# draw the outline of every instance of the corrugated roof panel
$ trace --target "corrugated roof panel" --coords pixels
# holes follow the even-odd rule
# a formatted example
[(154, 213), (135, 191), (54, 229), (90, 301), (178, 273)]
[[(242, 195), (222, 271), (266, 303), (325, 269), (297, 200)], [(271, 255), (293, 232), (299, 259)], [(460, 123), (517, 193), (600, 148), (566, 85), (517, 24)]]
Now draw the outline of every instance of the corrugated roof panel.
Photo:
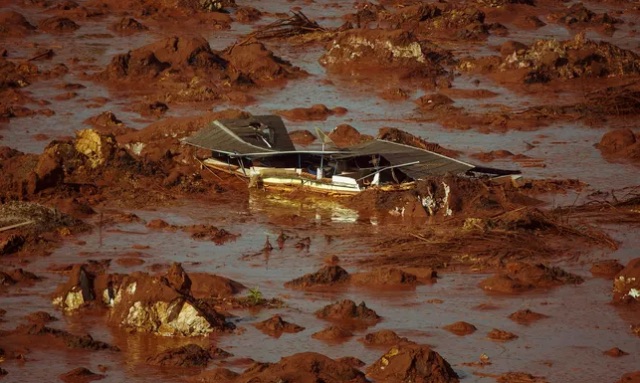
[(239, 154), (256, 153), (268, 153), (282, 151), (295, 151), (295, 147), (289, 136), (283, 121), (279, 116), (269, 115), (265, 116), (254, 116), (244, 119), (229, 119), (217, 120), (193, 135), (182, 140), (189, 144), (211, 150), (230, 154), (235, 153)]

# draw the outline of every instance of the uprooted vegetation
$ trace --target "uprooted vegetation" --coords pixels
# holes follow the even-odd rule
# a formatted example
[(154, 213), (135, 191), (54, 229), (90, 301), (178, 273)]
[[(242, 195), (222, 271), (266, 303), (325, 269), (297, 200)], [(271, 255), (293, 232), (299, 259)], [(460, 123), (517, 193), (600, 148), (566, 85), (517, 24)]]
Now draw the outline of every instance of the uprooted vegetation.
[(411, 267), (456, 268), (480, 270), (487, 268), (500, 267), (507, 261), (532, 260), (540, 261), (554, 257), (570, 257), (579, 255), (581, 250), (594, 246), (616, 249), (618, 244), (601, 230), (584, 223), (575, 215), (565, 209), (543, 210), (535, 200), (522, 194), (520, 190), (511, 185), (497, 184), (489, 180), (468, 179), (451, 176), (422, 182), (413, 190), (401, 192), (406, 194), (403, 198), (369, 194), (367, 204), (380, 208), (397, 206), (400, 201), (414, 201), (432, 195), (437, 209), (428, 217), (429, 225), (418, 227), (411, 231), (404, 230), (379, 240), (375, 247), (375, 256), (360, 260), (363, 264)]

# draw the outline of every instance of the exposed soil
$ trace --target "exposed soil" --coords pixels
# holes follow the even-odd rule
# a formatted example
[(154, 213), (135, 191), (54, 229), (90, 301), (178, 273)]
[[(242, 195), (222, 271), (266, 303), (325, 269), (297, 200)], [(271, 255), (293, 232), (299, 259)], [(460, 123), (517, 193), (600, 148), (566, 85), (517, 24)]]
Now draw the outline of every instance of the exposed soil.
[[(640, 51), (637, 42), (638, 4), (629, 1), (477, 0), (447, 2), (387, 1), (354, 4), (279, 1), (250, 4), (238, 0), (0, 1), (0, 379), (30, 383), (46, 381), (263, 382), (638, 382), (640, 374), (634, 365), (640, 337), (639, 179)], [(415, 146), (482, 166), (520, 170), (523, 178), (486, 179), (455, 175), (428, 178), (405, 190), (383, 192), (374, 188), (353, 197), (332, 199), (299, 192), (276, 194), (250, 189), (237, 176), (209, 171), (200, 162), (211, 154), (180, 141), (214, 120), (252, 115), (277, 114), (284, 118), (296, 145), (314, 150), (326, 146), (346, 147), (377, 138)]]

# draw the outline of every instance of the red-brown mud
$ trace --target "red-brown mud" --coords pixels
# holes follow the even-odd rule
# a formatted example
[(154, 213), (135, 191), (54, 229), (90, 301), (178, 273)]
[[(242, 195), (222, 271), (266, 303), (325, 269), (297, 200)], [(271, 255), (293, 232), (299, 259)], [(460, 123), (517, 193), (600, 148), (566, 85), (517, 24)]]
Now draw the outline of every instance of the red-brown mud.
[[(0, 378), (23, 382), (105, 380), (166, 383), (186, 380), (225, 382), (267, 381), (326, 382), (405, 381), (470, 382), (639, 381), (628, 359), (635, 357), (640, 326), (638, 304), (638, 143), (637, 119), (640, 93), (636, 21), (640, 12), (628, 1), (589, 1), (585, 2), (485, 0), (428, 4), (414, 1), (347, 4), (279, 1), (249, 5), (231, 0), (14, 2), (0, 1), (0, 312)], [(283, 115), (297, 145), (330, 143), (316, 126), (338, 146), (357, 144), (375, 137), (423, 148), (462, 160), (523, 171), (523, 179), (479, 180), (451, 176), (428, 178), (411, 189), (385, 193), (374, 190), (336, 201), (295, 193), (276, 195), (250, 189), (237, 177), (207, 171), (200, 162), (211, 153), (180, 144), (182, 139), (216, 119), (271, 113)], [(462, 319), (454, 328), (475, 334), (453, 337), (444, 327)], [(392, 348), (381, 356), (379, 347)]]

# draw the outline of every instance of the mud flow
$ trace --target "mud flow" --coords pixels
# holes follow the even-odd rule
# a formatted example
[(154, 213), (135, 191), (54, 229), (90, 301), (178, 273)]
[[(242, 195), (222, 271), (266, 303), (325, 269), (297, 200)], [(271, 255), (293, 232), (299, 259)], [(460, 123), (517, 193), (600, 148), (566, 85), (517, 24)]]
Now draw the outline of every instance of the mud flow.
[[(640, 127), (639, 3), (632, 1), (489, 0), (348, 2), (205, 0), (0, 0), (0, 380), (11, 382), (159, 382), (640, 382)], [(415, 177), (402, 165), (386, 180), (397, 184), (367, 187), (349, 195), (329, 195), (298, 188), (276, 191), (259, 182), (206, 165), (213, 152), (185, 141), (217, 121), (234, 121), (273, 115), (283, 119), (294, 149), (313, 155), (338, 154), (384, 139), (405, 146), (407, 156), (419, 149), (463, 167), (464, 171), (430, 171)], [(226, 152), (229, 158), (239, 157), (240, 146)]]

